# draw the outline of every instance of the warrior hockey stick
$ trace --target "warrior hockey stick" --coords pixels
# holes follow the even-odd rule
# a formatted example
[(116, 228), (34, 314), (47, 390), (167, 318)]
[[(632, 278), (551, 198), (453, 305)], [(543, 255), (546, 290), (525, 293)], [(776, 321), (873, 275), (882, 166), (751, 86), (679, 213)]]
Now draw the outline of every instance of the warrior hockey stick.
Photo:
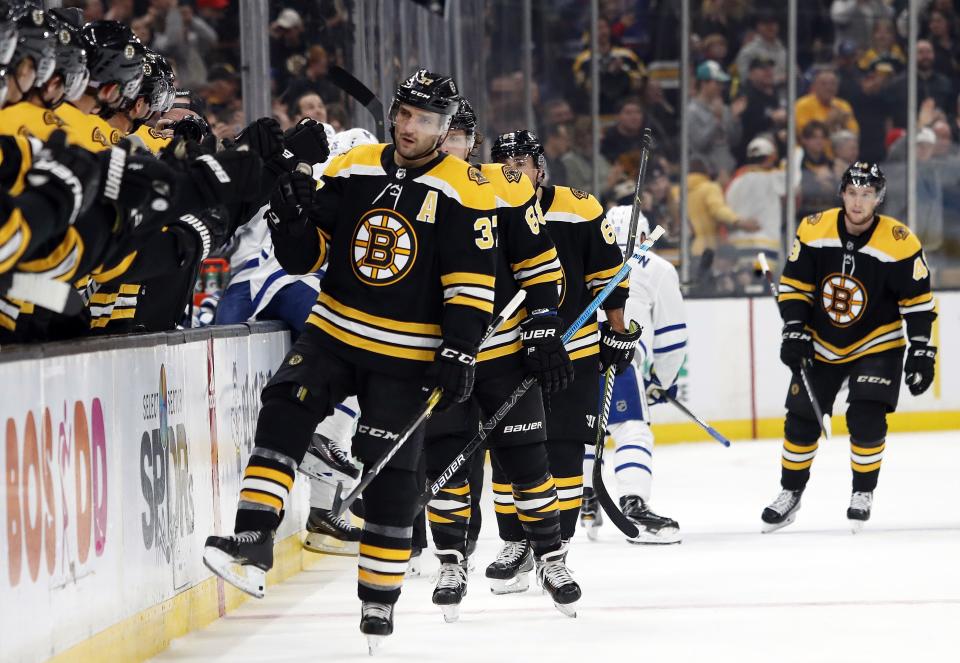
[(350, 96), (356, 100), (370, 112), (375, 122), (375, 135), (380, 143), (384, 143), (386, 139), (383, 104), (370, 89), (351, 74), (337, 65), (331, 65), (328, 74), (331, 81)]
[[(809, 376), (806, 363), (801, 363), (799, 372), (814, 413), (819, 423), (825, 439), (829, 441), (832, 432), (830, 419), (828, 415), (824, 415), (812, 388), (812, 383)], [(758, 259), (772, 295), (776, 301), (778, 298), (778, 289), (774, 281), (772, 272), (764, 253), (758, 252)]]
[[(529, 389), (537, 383), (535, 378), (528, 376), (514, 390), (496, 412), (488, 419), (482, 422), (477, 434), (420, 497), (417, 503), (417, 512), (424, 507), (443, 487), (472, 454), (480, 448), (486, 439), (497, 427), (508, 413)], [(632, 268), (639, 264), (642, 256), (665, 232), (658, 225), (649, 236), (589, 304), (563, 335), (562, 340), (565, 343), (591, 318), (613, 290), (626, 278)], [(624, 531), (628, 536), (635, 537), (640, 532), (629, 522), (632, 533)]]
[(700, 418), (682, 403), (675, 398), (664, 392), (663, 395), (665, 399), (677, 408), (707, 432), (712, 437), (726, 447), (730, 446), (730, 441), (715, 429)]
[[(603, 390), (595, 443), (595, 458), (592, 476), (593, 486), (602, 507), (617, 527), (626, 534), (624, 527), (637, 530), (615, 505), (603, 480), (602, 471), (602, 462), (608, 421), (615, 379), (614, 367), (610, 366), (604, 373)], [(648, 127), (643, 134), (638, 176), (631, 211), (625, 255), (632, 255), (636, 243), (640, 212), (641, 200), (649, 156), (653, 141), (651, 132)]]
[[(341, 500), (338, 485), (337, 492), (331, 510), (338, 518), (346, 511), (373, 480), (419, 426), (431, 416), (442, 395), (442, 391), (436, 387), (430, 394), (424, 405), (413, 420), (399, 434), (397, 442), (367, 471), (349, 494)], [(478, 347), (482, 347), (494, 334), (504, 322), (511, 317), (525, 299), (526, 291), (521, 289), (513, 297), (486, 329)]]

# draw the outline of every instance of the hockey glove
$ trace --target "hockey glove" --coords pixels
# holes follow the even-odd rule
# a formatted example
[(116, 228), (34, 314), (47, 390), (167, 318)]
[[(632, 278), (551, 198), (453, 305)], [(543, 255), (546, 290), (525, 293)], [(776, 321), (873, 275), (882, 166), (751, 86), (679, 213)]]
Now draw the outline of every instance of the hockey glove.
[(236, 137), (236, 144), (245, 145), (252, 151), (256, 153), (266, 162), (282, 154), (284, 147), (284, 139), (283, 132), (278, 122), (273, 118), (267, 117), (256, 120), (243, 129)]
[(294, 155), (295, 159), (312, 165), (325, 162), (329, 158), (330, 152), (329, 141), (323, 124), (309, 118), (304, 118), (301, 122), (287, 130), (283, 137), (285, 147)]
[(636, 345), (640, 338), (643, 329), (634, 322), (630, 322), (630, 330), (622, 332), (614, 331), (607, 320), (600, 324), (600, 334), (601, 334), (599, 355), (600, 363), (600, 372), (604, 373), (613, 366), (616, 375), (622, 374), (630, 364), (634, 355)]
[(259, 155), (251, 151), (227, 150), (214, 155), (206, 154), (199, 157), (190, 164), (190, 175), (199, 190), (202, 199), (197, 201), (200, 206), (210, 207), (222, 204), (227, 205), (255, 200), (260, 194), (260, 181), (263, 169), (263, 163)]
[(781, 361), (792, 370), (799, 370), (804, 362), (813, 360), (814, 354), (812, 339), (803, 322), (797, 321), (790, 321), (785, 324), (782, 331), (782, 341), (780, 355)]
[(278, 181), (276, 189), (270, 199), (270, 210), (266, 216), (272, 230), (290, 236), (299, 236), (303, 234), (309, 225), (316, 187), (316, 180), (302, 172), (297, 171), (282, 175)]
[(521, 324), (521, 339), (524, 349), (523, 355), (525, 370), (536, 378), (545, 393), (552, 393), (565, 389), (574, 377), (574, 368), (561, 339), (563, 328), (563, 322), (555, 313), (528, 316)]
[(446, 340), (437, 348), (434, 360), (425, 373), (424, 388), (428, 393), (438, 386), (442, 391), (442, 397), (436, 408), (438, 412), (456, 403), (464, 402), (470, 397), (474, 384), (477, 349), (460, 342)]
[(666, 388), (663, 387), (656, 373), (651, 372), (650, 380), (644, 380), (647, 400), (649, 405), (664, 403), (668, 401), (667, 397), (676, 399), (678, 391), (678, 385), (675, 383)]
[(129, 154), (119, 147), (99, 152), (100, 164), (103, 176), (99, 197), (102, 200), (115, 203), (124, 210), (142, 209), (162, 213), (168, 210), (175, 193), (178, 175), (173, 168), (148, 153), (141, 152)]
[(72, 225), (80, 214), (88, 208), (96, 193), (99, 179), (99, 170), (96, 166), (96, 157), (84, 149), (66, 144), (66, 134), (62, 131), (58, 130), (53, 132), (25, 177), (25, 189), (23, 194), (37, 194), (51, 203), (56, 211), (63, 214), (67, 225)]
[(925, 392), (933, 382), (934, 377), (937, 348), (921, 343), (914, 343), (908, 351), (904, 369), (905, 374), (904, 379), (912, 395), (917, 396)]

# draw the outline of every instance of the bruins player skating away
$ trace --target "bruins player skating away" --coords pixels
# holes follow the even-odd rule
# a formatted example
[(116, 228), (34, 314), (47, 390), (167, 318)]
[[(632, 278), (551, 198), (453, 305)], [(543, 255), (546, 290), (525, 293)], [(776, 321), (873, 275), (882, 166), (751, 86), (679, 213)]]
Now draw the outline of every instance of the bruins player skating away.
[[(352, 451), (367, 467), (384, 454), (423, 403), (426, 389), (442, 389), (441, 407), (466, 400), (472, 391), (477, 345), (493, 314), (495, 254), (488, 239), (493, 220), (469, 206), (485, 196), (475, 169), (461, 160), (436, 152), (460, 100), (452, 79), (421, 69), (397, 87), (390, 111), (394, 144), (362, 145), (331, 161), (316, 193), (302, 184), (309, 176), (296, 172), (280, 179), (280, 200), (272, 200), (274, 246), (281, 265), (291, 273), (315, 272), (330, 254), (323, 288), (304, 331), (263, 393), (254, 447), (242, 480), (234, 536), (210, 536), (205, 544), (204, 561), (215, 573), (253, 596), (263, 596), (265, 572), (272, 566), (272, 542), (294, 478), (317, 424), (349, 395), (357, 395), (362, 413)], [(358, 595), (362, 602), (360, 628), (373, 647), (393, 630), (393, 615), (410, 553), (414, 504), (420, 488), (417, 478), (424, 432), (421, 426), (363, 492), (365, 516), (358, 563)], [(236, 563), (244, 567), (242, 575), (231, 568)]]
[[(551, 473), (557, 486), (562, 541), (566, 542), (575, 535), (581, 503), (584, 445), (594, 445), (599, 399), (598, 375), (614, 364), (620, 373), (629, 365), (640, 330), (630, 334), (624, 330), (623, 307), (627, 298), (629, 283), (625, 280), (602, 304), (608, 320), (599, 326), (596, 320), (587, 324), (565, 345), (575, 370), (574, 379), (569, 387), (547, 398), (547, 446)], [(563, 274), (559, 313), (565, 330), (619, 269), (623, 259), (613, 227), (606, 219), (601, 204), (590, 194), (563, 186), (541, 186), (545, 173), (543, 148), (534, 132), (523, 130), (498, 136), (492, 148), (493, 159), (522, 171), (535, 185), (546, 223), (545, 228), (556, 247)], [(525, 494), (522, 501), (516, 500), (508, 478), (495, 461), (493, 467), (493, 486), (499, 534), (504, 544), (496, 560), (488, 566), (486, 573), (494, 592), (524, 591), (530, 586), (526, 576), (533, 567), (531, 550), (522, 525), (522, 509), (533, 497)]]
[[(781, 493), (762, 513), (763, 531), (772, 531), (794, 522), (817, 448), (820, 429), (797, 371), (802, 363), (808, 363), (813, 389), (825, 414), (831, 412), (837, 392), (846, 378), (849, 386), (847, 420), (851, 440), (852, 494), (847, 516), (855, 533), (869, 518), (885, 446), (887, 413), (896, 410), (902, 371), (910, 393), (920, 396), (934, 379), (936, 348), (930, 345), (932, 324), (936, 316), (928, 269), (919, 239), (903, 224), (876, 211), (884, 198), (885, 179), (877, 164), (856, 162), (845, 171), (840, 184), (841, 207), (806, 217), (801, 223), (780, 280), (779, 303), (784, 324), (780, 359), (794, 372), (786, 402), (785, 438), (782, 456)], [(906, 364), (902, 360), (909, 339)]]
[[(650, 405), (667, 402), (663, 393), (676, 397), (678, 377), (686, 355), (687, 332), (678, 275), (672, 264), (655, 254), (648, 252), (629, 276), (630, 292), (625, 309), (625, 317), (638, 323), (643, 330), (632, 364), (626, 371), (616, 377), (607, 429), (615, 445), (614, 462), (616, 482), (619, 489), (621, 510), (638, 527), (639, 535), (628, 542), (640, 544), (672, 544), (682, 541), (677, 521), (653, 512), (649, 505), (652, 491), (654, 438), (650, 426)], [(584, 498), (580, 518), (589, 538), (594, 539), (602, 519), (599, 503), (592, 486), (594, 451), (591, 447), (584, 455)], [(614, 226), (621, 247), (626, 248), (631, 209), (627, 206), (617, 206), (608, 211), (606, 219)], [(649, 233), (648, 220), (640, 213), (637, 233), (638, 241), (642, 242)]]
[[(542, 585), (563, 615), (574, 616), (581, 591), (565, 564), (565, 550), (562, 544), (558, 492), (549, 468), (542, 391), (547, 394), (563, 389), (573, 377), (572, 365), (560, 339), (565, 328), (558, 314), (558, 289), (561, 273), (556, 249), (544, 227), (541, 211), (532, 182), (515, 168), (499, 164), (480, 165), (480, 175), (495, 207), (494, 225), (487, 240), (497, 251), (496, 310), (500, 309), (522, 288), (527, 292), (523, 308), (503, 324), (478, 356), (477, 381), (473, 397), (476, 408), (467, 403), (428, 424), (426, 450), (427, 481), (435, 481), (477, 432), (480, 416), (490, 417), (528, 373), (537, 377), (541, 389), (530, 389), (486, 440), (492, 458), (510, 485), (519, 512), (522, 535), (529, 543), (531, 565), (535, 565)], [(479, 493), (467, 462), (427, 506), (428, 518), (441, 566), (433, 597), (448, 622), (456, 621), (467, 586), (468, 535), (474, 496)], [(449, 152), (468, 157), (475, 138), (477, 119), (467, 101), (462, 102), (444, 146)]]

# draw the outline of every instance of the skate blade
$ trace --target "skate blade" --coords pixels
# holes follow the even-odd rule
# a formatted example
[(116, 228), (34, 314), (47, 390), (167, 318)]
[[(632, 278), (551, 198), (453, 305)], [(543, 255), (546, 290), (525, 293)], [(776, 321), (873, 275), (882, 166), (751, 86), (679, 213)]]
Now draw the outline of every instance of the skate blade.
[(680, 544), (682, 540), (679, 528), (665, 528), (656, 533), (645, 532), (644, 530), (640, 530), (637, 537), (627, 538), (627, 542), (636, 545), (665, 545)]
[(386, 636), (380, 635), (366, 635), (368, 647), (368, 654), (373, 657), (377, 652), (381, 646)]
[(571, 618), (576, 618), (577, 614), (576, 607), (578, 602), (577, 601), (567, 604), (562, 604), (554, 602), (555, 607), (564, 615)]
[(789, 525), (795, 521), (796, 517), (795, 513), (790, 515), (783, 521), (779, 523), (768, 523), (764, 522), (761, 529), (762, 533), (770, 533), (780, 529)]
[(459, 604), (454, 604), (452, 605), (441, 605), (439, 606), (443, 616), (445, 623), (454, 623), (458, 621), (459, 617)]
[(852, 534), (856, 534), (860, 533), (863, 529), (865, 525), (866, 521), (853, 519), (849, 519), (848, 522), (849, 522)]
[(490, 589), (493, 594), (499, 595), (524, 592), (528, 590), (530, 582), (528, 575), (525, 573), (510, 579), (496, 579), (490, 578)]
[(261, 598), (265, 597), (266, 574), (263, 570), (251, 565), (240, 566), (240, 571), (233, 570), (236, 565), (231, 557), (221, 550), (213, 547), (204, 548), (203, 560), (205, 565), (209, 570), (229, 584), (255, 598)]
[(328, 554), (342, 556), (358, 556), (359, 546), (359, 542), (345, 542), (329, 535), (317, 533), (308, 533), (303, 542), (303, 548), (312, 552), (323, 554)]

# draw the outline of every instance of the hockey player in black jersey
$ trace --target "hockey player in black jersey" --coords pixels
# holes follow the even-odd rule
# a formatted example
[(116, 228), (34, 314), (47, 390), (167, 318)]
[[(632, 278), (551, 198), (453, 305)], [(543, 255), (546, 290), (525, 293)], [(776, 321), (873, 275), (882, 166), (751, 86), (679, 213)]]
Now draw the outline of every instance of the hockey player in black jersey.
[[(887, 428), (886, 415), (896, 409), (902, 372), (909, 391), (916, 397), (926, 391), (934, 379), (936, 348), (930, 345), (932, 324), (936, 316), (928, 268), (919, 239), (902, 222), (876, 212), (884, 197), (885, 179), (877, 164), (856, 162), (845, 171), (839, 188), (842, 206), (809, 216), (802, 220), (780, 280), (779, 303), (783, 322), (781, 360), (794, 372), (786, 402), (780, 495), (762, 512), (763, 531), (773, 531), (794, 522), (817, 449), (820, 427), (798, 373), (802, 364), (807, 365), (815, 394), (824, 413), (829, 415), (842, 382), (848, 380), (847, 424), (851, 441), (852, 495), (847, 516), (855, 533), (869, 517), (884, 451)], [(909, 341), (905, 366), (903, 352)]]
[[(595, 439), (599, 396), (598, 375), (614, 364), (620, 373), (628, 365), (641, 331), (627, 332), (624, 327), (623, 309), (628, 293), (628, 282), (624, 280), (602, 304), (608, 320), (601, 324), (595, 320), (584, 325), (565, 346), (576, 372), (569, 387), (547, 398), (547, 444), (551, 473), (557, 486), (562, 540), (568, 541), (576, 531), (582, 496), (584, 445), (592, 445)], [(543, 228), (555, 243), (562, 271), (559, 313), (564, 330), (619, 270), (623, 260), (614, 229), (605, 218), (603, 207), (593, 195), (568, 187), (543, 185), (546, 169), (542, 146), (534, 132), (522, 130), (502, 135), (496, 139), (491, 152), (495, 160), (517, 168), (534, 182), (544, 217)], [(527, 568), (520, 565), (528, 544), (519, 518), (520, 506), (514, 497), (516, 489), (494, 461), (493, 479), (498, 527), (504, 544), (499, 556), (487, 569), (488, 577), (497, 578), (510, 571), (518, 576)], [(541, 582), (551, 582), (540, 569)]]
[[(519, 170), (500, 164), (485, 164), (477, 167), (490, 199), (493, 223), (489, 239), (498, 254), (494, 309), (499, 310), (522, 288), (527, 292), (523, 308), (505, 322), (480, 352), (473, 399), (436, 417), (429, 423), (426, 435), (426, 466), (428, 482), (435, 481), (476, 433), (480, 420), (493, 414), (528, 372), (537, 377), (544, 394), (562, 390), (573, 377), (571, 362), (561, 342), (563, 322), (557, 314), (561, 274), (555, 246), (543, 226), (542, 215), (533, 185)], [(529, 390), (486, 441), (492, 456), (512, 486), (528, 546), (520, 565), (543, 568), (544, 584), (561, 613), (574, 615), (581, 591), (566, 567), (561, 539), (557, 492), (550, 470), (545, 442), (544, 407), (540, 390)], [(428, 518), (441, 566), (432, 601), (442, 608), (446, 621), (456, 621), (459, 603), (466, 591), (469, 530), (482, 476), (483, 453), (478, 453), (473, 460), (480, 468), (480, 477), (465, 463), (428, 505)], [(476, 136), (477, 118), (467, 100), (462, 100), (442, 150), (468, 159)], [(491, 580), (494, 593), (517, 591), (506, 584), (517, 574), (511, 569), (504, 569), (504, 577)]]
[[(317, 424), (348, 395), (357, 395), (362, 413), (351, 451), (368, 467), (383, 455), (424, 402), (427, 391), (442, 390), (441, 408), (468, 399), (472, 391), (478, 343), (493, 316), (495, 260), (492, 216), (482, 203), (488, 196), (477, 168), (437, 151), (460, 101), (451, 78), (420, 69), (398, 86), (389, 112), (393, 144), (361, 145), (331, 161), (318, 185), (303, 172), (282, 176), (272, 211), (271, 229), (277, 258), (289, 273), (311, 273), (327, 262), (324, 286), (304, 330), (263, 393), (254, 447), (242, 480), (234, 536), (210, 536), (203, 557), (212, 571), (254, 596), (263, 596), (263, 574), (272, 566), (272, 542), (297, 471)], [(413, 507), (421, 486), (416, 479), (424, 433), (420, 426), (363, 492), (365, 521), (359, 549), (358, 594), (362, 602), (360, 627), (373, 647), (393, 630), (393, 613), (410, 553)], [(234, 563), (246, 567), (242, 575), (231, 569)]]

